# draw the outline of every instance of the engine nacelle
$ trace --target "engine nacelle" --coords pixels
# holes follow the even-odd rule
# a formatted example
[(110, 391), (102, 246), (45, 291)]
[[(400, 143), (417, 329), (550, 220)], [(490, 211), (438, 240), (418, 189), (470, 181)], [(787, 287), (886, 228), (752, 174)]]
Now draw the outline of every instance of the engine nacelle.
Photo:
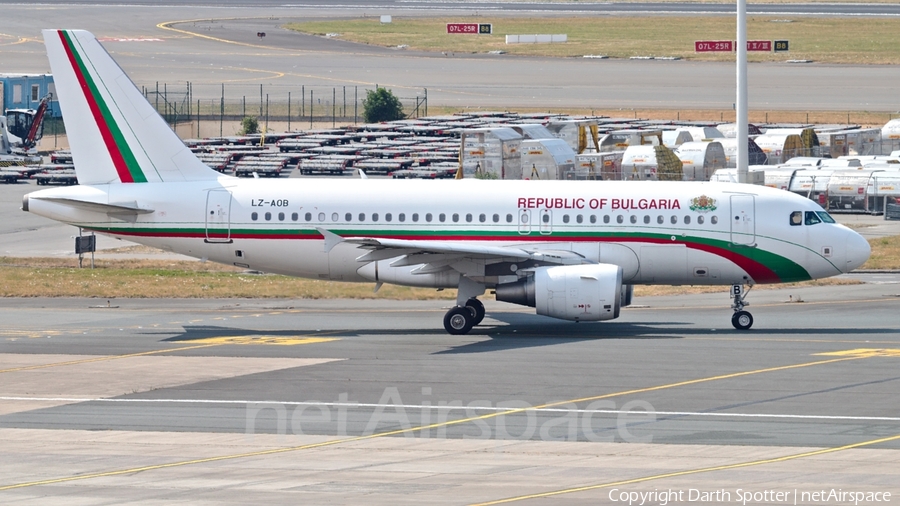
[(610, 320), (618, 317), (621, 305), (622, 289), (623, 270), (620, 266), (609, 264), (588, 264), (567, 266), (541, 267), (534, 270), (534, 275), (513, 283), (500, 284), (496, 288), (496, 298), (500, 301), (535, 307), (537, 314), (573, 321), (589, 321)]

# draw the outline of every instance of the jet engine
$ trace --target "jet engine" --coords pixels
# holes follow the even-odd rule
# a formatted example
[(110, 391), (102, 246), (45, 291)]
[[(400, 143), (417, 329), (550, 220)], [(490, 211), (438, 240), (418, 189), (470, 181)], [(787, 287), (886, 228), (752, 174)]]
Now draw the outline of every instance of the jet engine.
[(589, 321), (610, 320), (618, 317), (621, 305), (623, 294), (630, 295), (630, 291), (622, 288), (623, 269), (619, 266), (610, 264), (589, 264), (581, 265), (542, 267), (534, 269), (533, 274), (516, 282), (496, 285), (496, 300), (534, 307), (538, 314), (566, 320), (579, 321)]

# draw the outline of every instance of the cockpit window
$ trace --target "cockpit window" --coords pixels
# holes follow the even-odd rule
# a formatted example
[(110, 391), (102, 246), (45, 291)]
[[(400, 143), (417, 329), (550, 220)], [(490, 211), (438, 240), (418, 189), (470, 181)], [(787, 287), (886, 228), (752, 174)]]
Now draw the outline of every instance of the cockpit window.
[(830, 214), (824, 211), (818, 211), (816, 213), (821, 220), (826, 223), (836, 223), (834, 219), (830, 215)]
[(810, 211), (805, 211), (805, 225), (814, 225), (822, 222), (818, 216), (817, 216), (816, 212)]
[(791, 213), (790, 218), (790, 225), (793, 226), (798, 226), (802, 224), (802, 212), (798, 211), (796, 211)]

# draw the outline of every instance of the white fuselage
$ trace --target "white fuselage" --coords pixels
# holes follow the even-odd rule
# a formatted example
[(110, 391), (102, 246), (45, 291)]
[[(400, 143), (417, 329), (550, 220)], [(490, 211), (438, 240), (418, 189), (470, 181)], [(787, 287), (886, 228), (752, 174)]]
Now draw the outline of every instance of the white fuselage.
[[(791, 224), (791, 213), (823, 213), (817, 204), (779, 189), (727, 183), (628, 182), (599, 181), (563, 182), (456, 180), (442, 181), (333, 179), (244, 180), (223, 176), (216, 181), (95, 185), (44, 190), (27, 195), (26, 209), (37, 214), (123, 239), (195, 257), (279, 274), (341, 281), (380, 281), (415, 286), (456, 287), (460, 276), (455, 272), (411, 273), (415, 266), (391, 266), (395, 258), (361, 262), (356, 259), (366, 252), (354, 244), (342, 243), (327, 251), (319, 228), (345, 238), (358, 236), (522, 247), (573, 252), (586, 261), (621, 265), (625, 284), (744, 284), (788, 282), (836, 275), (859, 266), (868, 257), (868, 245), (854, 232), (836, 223)], [(486, 264), (467, 267), (468, 276), (488, 286), (516, 280), (517, 270), (529, 266), (508, 262)], [(59, 198), (113, 205), (127, 203), (153, 212), (127, 217), (69, 205)]]

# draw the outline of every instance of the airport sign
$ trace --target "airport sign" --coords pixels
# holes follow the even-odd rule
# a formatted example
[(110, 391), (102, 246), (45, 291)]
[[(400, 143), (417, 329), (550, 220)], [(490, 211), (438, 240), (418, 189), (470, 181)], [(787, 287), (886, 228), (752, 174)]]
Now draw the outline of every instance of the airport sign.
[(492, 24), (488, 23), (447, 23), (446, 28), (448, 34), (492, 34)]
[(789, 52), (789, 40), (774, 40), (774, 52), (778, 53), (779, 52)]
[(772, 52), (772, 41), (764, 40), (757, 40), (753, 41), (747, 41), (747, 51), (751, 51)]
[(732, 52), (734, 49), (734, 45), (733, 41), (727, 40), (714, 41), (710, 40), (711, 41), (695, 41), (695, 52)]

